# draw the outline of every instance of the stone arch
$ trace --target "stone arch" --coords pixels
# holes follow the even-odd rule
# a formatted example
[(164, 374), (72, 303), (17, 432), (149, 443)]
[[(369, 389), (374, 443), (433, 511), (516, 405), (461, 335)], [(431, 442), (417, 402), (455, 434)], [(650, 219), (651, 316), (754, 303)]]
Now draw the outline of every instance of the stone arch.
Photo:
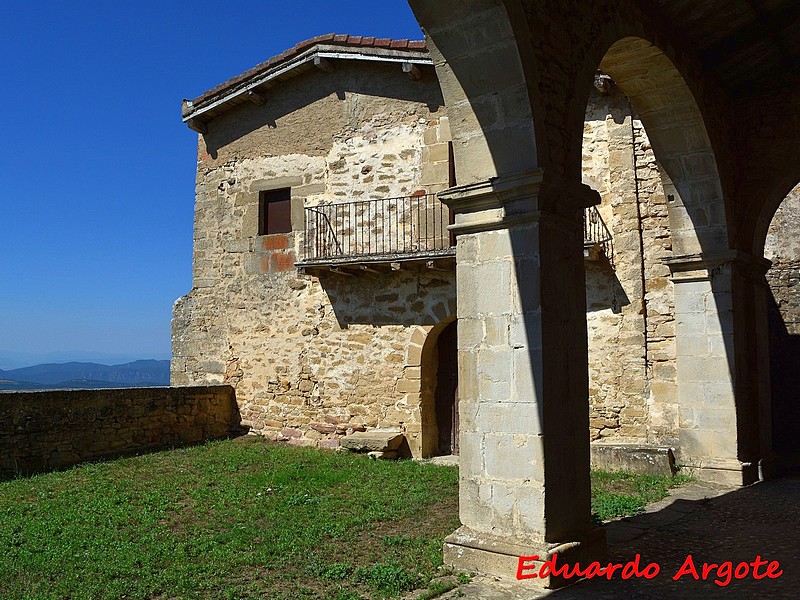
[(764, 191), (764, 203), (754, 226), (754, 234), (752, 252), (754, 256), (770, 258), (765, 253), (765, 245), (776, 214), (788, 196), (796, 194), (800, 185), (800, 171), (795, 177), (788, 176), (776, 178), (771, 188)]
[[(514, 0), (479, 2), (408, 0), (424, 31), (450, 117), (457, 177), (460, 186), (543, 169), (545, 180), (575, 196), (580, 196), (581, 132), (586, 104), (598, 66), (614, 79), (628, 98), (650, 134), (670, 199), (676, 256), (696, 254), (716, 255), (728, 251), (734, 233), (729, 230), (729, 217), (725, 190), (730, 188), (731, 173), (721, 174), (716, 149), (725, 147), (720, 124), (724, 110), (720, 90), (704, 76), (695, 58), (678, 53), (659, 23), (632, 3), (619, 2), (617, 6), (597, 8), (598, 13), (558, 15), (558, 8)], [(602, 18), (603, 26), (584, 35), (580, 43), (564, 40), (564, 54), (542, 42), (542, 33), (534, 26), (569, 18), (579, 26), (582, 19)]]
[[(716, 155), (699, 105), (686, 80), (671, 59), (656, 45), (644, 38), (628, 36), (610, 43), (599, 64), (600, 70), (609, 76), (626, 96), (643, 124), (656, 159), (667, 204), (672, 248), (663, 261), (663, 268), (670, 270), (674, 293), (675, 321), (675, 400), (664, 404), (660, 415), (662, 438), (676, 446), (679, 461), (700, 469), (700, 477), (741, 482), (756, 477), (752, 457), (758, 452), (754, 434), (758, 420), (755, 395), (737, 398), (737, 390), (757, 387), (746, 371), (736, 366), (749, 360), (742, 349), (737, 356), (734, 339), (735, 256), (730, 252), (728, 211)], [(663, 434), (670, 429), (675, 432), (673, 436)], [(648, 315), (647, 304), (641, 308)]]
[(445, 541), (445, 562), (494, 574), (514, 570), (508, 557), (547, 551), (558, 542), (582, 562), (601, 556), (602, 540), (590, 521), (588, 390), (584, 278), (581, 217), (585, 208), (598, 203), (597, 194), (580, 182), (581, 132), (588, 94), (598, 65), (615, 80), (641, 116), (661, 168), (661, 178), (673, 205), (668, 214), (674, 243), (667, 264), (675, 288), (678, 460), (697, 468), (701, 478), (741, 484), (758, 478), (760, 413), (758, 376), (751, 367), (754, 303), (752, 272), (761, 267), (750, 258), (731, 251), (730, 214), (737, 166), (726, 123), (733, 122), (729, 95), (703, 70), (696, 52), (680, 41), (654, 8), (630, 0), (562, 3), (525, 0), (455, 1), (408, 0), (426, 34), (448, 108), (457, 107), (451, 118), (459, 185), (438, 195), (455, 213), (458, 300), (461, 431), (460, 480), (460, 529)]
[(590, 438), (594, 442), (638, 444), (674, 444), (676, 440), (674, 302), (669, 268), (661, 261), (672, 254), (672, 244), (666, 199), (650, 142), (639, 117), (624, 94), (604, 75), (596, 81), (598, 90), (591, 95), (587, 106), (583, 136), (583, 180), (600, 194), (602, 201), (596, 208), (602, 220), (590, 233), (597, 238), (605, 225), (612, 241), (597, 250), (590, 248), (585, 252), (585, 271), (588, 337)]
[(669, 202), (670, 223), (673, 236), (673, 255), (678, 256), (697, 254), (718, 254), (728, 250), (728, 222), (722, 184), (717, 167), (717, 159), (699, 106), (686, 81), (673, 62), (661, 49), (649, 41), (640, 37), (625, 37), (610, 45), (599, 64), (599, 68), (610, 77), (628, 98), (645, 127), (662, 174), (662, 180)]
[(766, 273), (767, 318), (769, 334), (770, 407), (773, 425), (771, 434), (772, 448), (776, 455), (778, 471), (787, 473), (800, 471), (800, 382), (800, 240), (797, 236), (797, 231), (800, 226), (800, 183), (785, 196), (779, 207), (775, 210), (764, 240), (759, 242), (766, 258), (772, 263)]
[(525, 29), (525, 19), (517, 3), (507, 3), (500, 0), (491, 0), (478, 3), (459, 0), (439, 0), (435, 3), (421, 0), (409, 0), (410, 4), (424, 31), (448, 111), (453, 134), (453, 153), (459, 185), (477, 183), (499, 176), (524, 172), (537, 168), (539, 163), (531, 104), (535, 79), (530, 52), (520, 51), (520, 43), (525, 44), (529, 34)]
[[(708, 356), (709, 339), (701, 340), (697, 348), (681, 347), (687, 358), (677, 362), (676, 324), (692, 322), (693, 332), (684, 327), (684, 333), (717, 333), (724, 327), (719, 318), (727, 319), (726, 309), (730, 299), (712, 289), (697, 291), (685, 286), (678, 290), (680, 310), (691, 302), (696, 316), (699, 303), (710, 293), (711, 299), (703, 308), (702, 322), (698, 323), (698, 316), (676, 319), (675, 300), (670, 267), (691, 272), (691, 286), (699, 287), (696, 268), (705, 269), (704, 259), (726, 257), (729, 248), (727, 211), (716, 155), (701, 109), (687, 80), (672, 58), (644, 36), (648, 25), (617, 22), (604, 31), (589, 54), (597, 61), (584, 75), (587, 80), (599, 69), (628, 100), (631, 123), (637, 121), (651, 147), (650, 155), (657, 160), (657, 196), (663, 196), (668, 222), (656, 224), (666, 232), (663, 245), (651, 252), (650, 261), (646, 261), (647, 233), (641, 214), (636, 233), (626, 226), (621, 237), (614, 236), (618, 267), (623, 267), (638, 257), (641, 261), (642, 280), (629, 282), (636, 308), (631, 318), (641, 329), (642, 342), (627, 344), (622, 361), (632, 363), (625, 370), (624, 388), (629, 399), (641, 396), (632, 406), (627, 406), (629, 430), (625, 438), (681, 447), (680, 423), (679, 380), (686, 403), (690, 403), (690, 395), (702, 390), (703, 373), (684, 373), (692, 367), (689, 358), (711, 359), (717, 364), (719, 377), (730, 384), (733, 358), (729, 348), (723, 346), (718, 356)], [(622, 429), (616, 414), (594, 414), (596, 429), (605, 424)], [(692, 431), (691, 439), (711, 436)], [(701, 454), (708, 450), (708, 446), (688, 453)], [(729, 396), (729, 412), (736, 411)], [(625, 260), (626, 248), (630, 251), (630, 260)], [(651, 285), (664, 291), (653, 292)]]

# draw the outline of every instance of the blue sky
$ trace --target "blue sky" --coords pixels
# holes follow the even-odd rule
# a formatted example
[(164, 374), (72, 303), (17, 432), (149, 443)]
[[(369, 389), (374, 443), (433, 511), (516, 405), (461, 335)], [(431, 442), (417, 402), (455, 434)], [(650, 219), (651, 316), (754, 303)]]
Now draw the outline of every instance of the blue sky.
[(405, 0), (257, 2), (196, 0), (190, 3), (171, 0), (48, 2), (5, 3), (0, 48), (2, 83), (0, 122), (5, 146), (0, 157), (0, 368), (50, 360), (85, 359), (169, 358), (171, 303), (191, 288), (191, 246), (196, 136), (181, 123), (179, 105), (183, 97), (191, 98), (306, 38), (329, 32), (421, 39), (421, 33)]

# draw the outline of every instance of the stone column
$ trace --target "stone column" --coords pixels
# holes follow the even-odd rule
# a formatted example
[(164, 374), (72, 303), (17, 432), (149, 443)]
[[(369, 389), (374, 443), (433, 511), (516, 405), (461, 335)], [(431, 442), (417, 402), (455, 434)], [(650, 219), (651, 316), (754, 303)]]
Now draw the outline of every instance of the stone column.
[(698, 255), (676, 257), (668, 260), (674, 285), (676, 334), (676, 376), (679, 413), (679, 433), (678, 462), (695, 469), (699, 478), (727, 484), (744, 485), (759, 479), (760, 442), (759, 421), (768, 417), (763, 411), (765, 389), (759, 379), (768, 376), (768, 358), (766, 372), (759, 374), (768, 351), (767, 338), (757, 332), (757, 304), (766, 304), (764, 297), (757, 302), (755, 282), (762, 277), (768, 265), (736, 252), (716, 256)]
[[(588, 382), (582, 223), (583, 207), (600, 202), (599, 195), (579, 183), (544, 184), (541, 170), (454, 188), (438, 195), (457, 214), (452, 229), (457, 235), (456, 266), (458, 319), (460, 422), (460, 515), (462, 526), (445, 541), (445, 562), (456, 567), (514, 579), (520, 555), (538, 555), (541, 562), (557, 552), (560, 561), (581, 562), (603, 558), (605, 551), (604, 533), (591, 525), (588, 428)], [(553, 587), (563, 583), (549, 579), (533, 581)]]
[(759, 464), (758, 478), (762, 480), (774, 477), (777, 469), (773, 441), (770, 345), (769, 319), (768, 315), (771, 293), (766, 273), (772, 264), (764, 258), (763, 260), (753, 261), (754, 268), (746, 269), (745, 273), (751, 276), (744, 280), (752, 282), (753, 295), (754, 341), (756, 349), (756, 357), (754, 363), (757, 378), (754, 384), (754, 392), (757, 403), (758, 441), (757, 449)]

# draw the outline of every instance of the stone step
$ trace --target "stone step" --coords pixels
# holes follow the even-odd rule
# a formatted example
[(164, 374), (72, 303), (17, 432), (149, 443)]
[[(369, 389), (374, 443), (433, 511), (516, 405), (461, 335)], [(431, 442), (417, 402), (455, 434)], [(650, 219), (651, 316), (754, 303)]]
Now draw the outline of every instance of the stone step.
[(341, 448), (342, 447), (355, 452), (391, 452), (396, 451), (403, 443), (404, 437), (401, 432), (394, 430), (388, 430), (374, 429), (366, 432), (355, 432), (340, 439)]
[(609, 471), (627, 471), (636, 473), (671, 476), (677, 471), (674, 454), (671, 448), (628, 444), (607, 444), (591, 443), (591, 468)]

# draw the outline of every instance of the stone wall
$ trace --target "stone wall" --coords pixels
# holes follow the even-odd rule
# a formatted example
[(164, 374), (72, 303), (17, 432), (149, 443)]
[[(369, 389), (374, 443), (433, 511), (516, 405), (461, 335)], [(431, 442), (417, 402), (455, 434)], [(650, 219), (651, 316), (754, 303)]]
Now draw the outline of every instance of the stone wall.
[(592, 440), (635, 443), (669, 444), (674, 441), (676, 427), (674, 305), (669, 269), (663, 261), (671, 255), (671, 242), (666, 199), (659, 170), (644, 128), (625, 97), (613, 86), (608, 95), (591, 94), (584, 125), (583, 182), (600, 193), (603, 202), (598, 208), (613, 237), (613, 265), (604, 260), (586, 261), (587, 324), (589, 341), (590, 407), (590, 435)]
[[(422, 453), (421, 359), (429, 330), (455, 317), (454, 274), (422, 265), (383, 273), (363, 272), (353, 276), (301, 274), (293, 264), (304, 257), (303, 207), (437, 192), (449, 186), (449, 128), (438, 85), (429, 68), (418, 82), (410, 80), (398, 67), (339, 61), (333, 74), (314, 72), (280, 83), (264, 106), (242, 105), (210, 122), (208, 133), (200, 138), (196, 196), (193, 291), (177, 301), (174, 310), (172, 384), (229, 383), (236, 388), (242, 416), (255, 432), (292, 443), (334, 447), (346, 432), (377, 426), (403, 430), (415, 455)], [(258, 194), (262, 190), (291, 187), (292, 233), (258, 236)]]
[(225, 438), (238, 429), (240, 423), (234, 390), (229, 386), (182, 388), (147, 388), (18, 392), (0, 393), (0, 476), (4, 477), (66, 467), (83, 461), (198, 443), (207, 440)]
[[(787, 282), (778, 284), (775, 278), (775, 274), (779, 272), (790, 272), (800, 261), (800, 236), (796, 234), (800, 229), (800, 184), (790, 192), (776, 212), (771, 222), (765, 245), (765, 257), (773, 263), (768, 275), (771, 282), (776, 281), (775, 290), (785, 290), (775, 294), (779, 304), (787, 308), (785, 314), (787, 325), (794, 328), (792, 333), (798, 333), (797, 325), (798, 319), (796, 312), (797, 304), (789, 300), (792, 296), (787, 289), (795, 287)], [(792, 304), (796, 308), (791, 310)]]

